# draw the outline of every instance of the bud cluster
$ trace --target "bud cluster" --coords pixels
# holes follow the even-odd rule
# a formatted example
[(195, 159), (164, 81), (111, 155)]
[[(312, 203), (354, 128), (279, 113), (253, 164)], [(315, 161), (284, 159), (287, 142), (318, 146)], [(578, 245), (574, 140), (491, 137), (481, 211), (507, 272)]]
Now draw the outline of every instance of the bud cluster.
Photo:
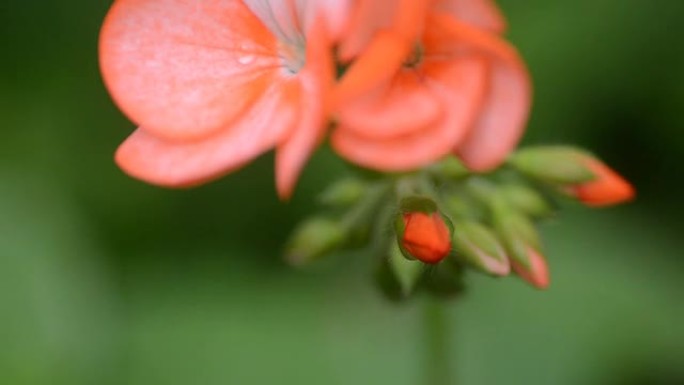
[(395, 299), (403, 299), (420, 290), (442, 295), (459, 293), (463, 287), (462, 279), (464, 271), (473, 270), (495, 277), (503, 277), (513, 273), (536, 288), (545, 289), (550, 283), (549, 271), (537, 225), (557, 212), (561, 199), (570, 197), (591, 207), (621, 203), (632, 198), (635, 192), (630, 184), (595, 157), (585, 151), (568, 147), (532, 147), (513, 154), (506, 165), (490, 175), (471, 173), (453, 156), (417, 173), (361, 179), (352, 178), (339, 181), (322, 193), (320, 200), (330, 214), (307, 219), (295, 232), (287, 249), (288, 260), (295, 265), (305, 265), (341, 248), (371, 244), (379, 261), (376, 277), (384, 293)]

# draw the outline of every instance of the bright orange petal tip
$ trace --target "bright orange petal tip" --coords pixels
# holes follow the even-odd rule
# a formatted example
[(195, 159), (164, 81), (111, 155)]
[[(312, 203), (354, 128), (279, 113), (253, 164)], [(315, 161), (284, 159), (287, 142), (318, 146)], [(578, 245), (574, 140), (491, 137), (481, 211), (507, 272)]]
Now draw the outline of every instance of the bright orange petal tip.
[(519, 262), (513, 259), (511, 261), (511, 266), (518, 276), (530, 284), (539, 289), (547, 289), (550, 283), (550, 277), (547, 262), (541, 253), (530, 247), (527, 250), (527, 254), (529, 261), (529, 266), (526, 266)]
[(450, 252), (452, 247), (451, 240), (451, 232), (440, 213), (438, 212), (429, 213), (417, 212), (403, 214), (403, 220), (405, 228), (400, 241), (402, 248), (413, 257), (425, 263), (432, 264), (436, 264), (446, 257)]
[(636, 194), (635, 190), (631, 184), (616, 172), (602, 162), (593, 158), (588, 157), (583, 159), (585, 166), (594, 174), (595, 179), (589, 182), (571, 187), (569, 190), (572, 195), (588, 206), (598, 207), (614, 205), (627, 202), (633, 200)]

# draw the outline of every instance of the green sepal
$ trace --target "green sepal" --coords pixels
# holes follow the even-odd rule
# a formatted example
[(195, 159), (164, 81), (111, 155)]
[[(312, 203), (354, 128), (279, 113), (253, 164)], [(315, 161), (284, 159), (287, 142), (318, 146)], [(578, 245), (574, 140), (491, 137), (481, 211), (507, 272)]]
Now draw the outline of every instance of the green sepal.
[(400, 246), (396, 242), (392, 242), (389, 251), (389, 264), (401, 289), (404, 296), (408, 296), (413, 292), (426, 268), (426, 265), (419, 261), (411, 260), (407, 259), (404, 253), (400, 250)]
[(402, 198), (399, 203), (399, 208), (401, 213), (416, 212), (422, 212), (428, 214), (438, 211), (437, 203), (431, 198), (423, 196), (415, 195)]

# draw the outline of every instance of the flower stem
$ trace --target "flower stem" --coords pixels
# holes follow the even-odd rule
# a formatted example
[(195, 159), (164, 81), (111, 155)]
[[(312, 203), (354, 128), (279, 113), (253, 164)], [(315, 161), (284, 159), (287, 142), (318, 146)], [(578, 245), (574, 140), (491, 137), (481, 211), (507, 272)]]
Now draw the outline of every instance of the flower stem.
[(428, 385), (453, 385), (454, 383), (451, 373), (450, 366), (449, 321), (447, 316), (445, 300), (438, 298), (426, 298), (423, 309), (424, 351), (424, 380), (422, 383)]

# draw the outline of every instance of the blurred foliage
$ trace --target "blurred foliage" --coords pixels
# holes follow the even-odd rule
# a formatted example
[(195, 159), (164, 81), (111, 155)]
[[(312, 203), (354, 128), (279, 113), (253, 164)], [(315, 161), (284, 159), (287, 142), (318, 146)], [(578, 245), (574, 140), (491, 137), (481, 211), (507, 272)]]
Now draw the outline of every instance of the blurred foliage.
[[(311, 209), (314, 193), (347, 168), (329, 152), (320, 151), (307, 169), (292, 203), (278, 203), (273, 188), (271, 155), (220, 181), (194, 190), (170, 191), (148, 186), (124, 176), (112, 163), (113, 149), (134, 128), (113, 106), (100, 81), (97, 65), (97, 31), (110, 3), (105, 1), (4, 1), (0, 7), (0, 44), (4, 47), (0, 69), (0, 244), (0, 384), (209, 384), (314, 383), (341, 384), (416, 383), (420, 370), (419, 318), (414, 305), (390, 306), (375, 293), (369, 278), (372, 262), (364, 252), (342, 255), (335, 261), (310, 272), (292, 271), (280, 260), (281, 245), (294, 223)], [(450, 314), (457, 329), (452, 341), (457, 377), (465, 384), (672, 384), (684, 382), (684, 317), (682, 248), (684, 179), (679, 166), (684, 152), (684, 94), (683, 1), (668, 0), (501, 1), (511, 23), (510, 36), (528, 60), (536, 85), (536, 103), (526, 143), (574, 143), (590, 148), (635, 182), (641, 196), (634, 205), (597, 212), (569, 206), (559, 221), (544, 229), (554, 282), (549, 292), (536, 292), (514, 279), (495, 280), (478, 276), (468, 277), (469, 293)]]

